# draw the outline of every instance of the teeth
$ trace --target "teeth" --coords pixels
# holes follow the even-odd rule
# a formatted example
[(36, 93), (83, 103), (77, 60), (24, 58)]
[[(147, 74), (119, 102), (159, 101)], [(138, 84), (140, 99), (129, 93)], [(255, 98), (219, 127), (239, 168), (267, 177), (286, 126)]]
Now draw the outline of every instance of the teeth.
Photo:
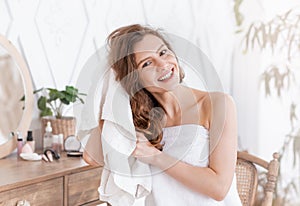
[(171, 77), (172, 73), (172, 71), (171, 71), (162, 77), (157, 80), (162, 81)]

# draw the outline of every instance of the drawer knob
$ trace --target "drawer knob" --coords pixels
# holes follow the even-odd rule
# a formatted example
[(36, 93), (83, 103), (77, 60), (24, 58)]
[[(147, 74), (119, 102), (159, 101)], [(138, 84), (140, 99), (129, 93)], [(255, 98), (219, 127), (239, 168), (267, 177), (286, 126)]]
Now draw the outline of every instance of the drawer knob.
[(30, 203), (26, 200), (21, 200), (17, 202), (17, 206), (30, 206)]

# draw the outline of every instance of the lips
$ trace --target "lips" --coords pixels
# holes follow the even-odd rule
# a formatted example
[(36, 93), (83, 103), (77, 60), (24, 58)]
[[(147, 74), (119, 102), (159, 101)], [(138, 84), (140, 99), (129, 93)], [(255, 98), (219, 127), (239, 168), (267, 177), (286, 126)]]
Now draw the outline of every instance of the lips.
[(174, 72), (174, 68), (173, 68), (169, 71), (168, 71), (158, 78), (158, 81), (163, 81), (168, 79), (172, 76)]

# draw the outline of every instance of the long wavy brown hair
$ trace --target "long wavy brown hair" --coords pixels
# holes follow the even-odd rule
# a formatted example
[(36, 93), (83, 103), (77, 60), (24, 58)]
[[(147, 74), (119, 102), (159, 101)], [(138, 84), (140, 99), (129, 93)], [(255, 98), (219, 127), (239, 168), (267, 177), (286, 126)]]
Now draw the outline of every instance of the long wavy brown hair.
[[(140, 24), (134, 24), (117, 29), (108, 36), (107, 41), (109, 48), (109, 64), (116, 74), (116, 81), (120, 82), (122, 86), (130, 96), (130, 103), (132, 110), (134, 125), (137, 131), (143, 132), (152, 145), (161, 151), (163, 145), (161, 144), (162, 136), (162, 131), (164, 116), (163, 110), (161, 106), (149, 91), (146, 90), (141, 84), (139, 80), (138, 72), (136, 72), (137, 66), (133, 49), (135, 44), (143, 39), (145, 35), (150, 34), (156, 36), (161, 39), (168, 48), (174, 53), (170, 45), (163, 36), (163, 35), (156, 30), (149, 27), (138, 25)], [(180, 83), (184, 77), (183, 71), (180, 67)]]

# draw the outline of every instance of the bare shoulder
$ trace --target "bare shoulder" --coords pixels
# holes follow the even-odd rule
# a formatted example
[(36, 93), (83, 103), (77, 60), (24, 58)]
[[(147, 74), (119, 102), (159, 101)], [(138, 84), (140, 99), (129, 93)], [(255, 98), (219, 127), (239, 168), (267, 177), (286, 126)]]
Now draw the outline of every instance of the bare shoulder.
[(211, 109), (211, 114), (212, 116), (219, 115), (222, 113), (225, 115), (228, 114), (235, 113), (235, 103), (231, 95), (225, 93), (219, 92), (210, 92), (209, 95), (209, 100), (206, 101), (210, 101)]
[(193, 93), (194, 93), (197, 100), (198, 105), (200, 105), (206, 109), (208, 109), (212, 107), (210, 106), (222, 105), (223, 103), (234, 104), (234, 101), (231, 95), (221, 92), (209, 92), (193, 89)]
[(215, 105), (220, 105), (220, 104), (222, 105), (223, 103), (230, 104), (230, 105), (234, 104), (234, 101), (231, 95), (225, 93), (219, 92), (210, 92), (209, 95), (209, 100), (206, 101), (210, 101), (210, 104)]
[(212, 119), (212, 116), (222, 114), (228, 113), (224, 111), (234, 110), (235, 108), (235, 104), (233, 98), (228, 94), (220, 92), (209, 92), (197, 90), (193, 90), (194, 93), (197, 100), (197, 103), (199, 108), (201, 120), (201, 124), (205, 125), (208, 128), (210, 128), (210, 123)]
[(195, 102), (198, 106), (199, 108), (199, 105), (201, 109), (202, 108), (206, 102), (209, 96), (209, 93), (208, 92), (195, 89), (192, 89), (196, 102)]
[(209, 101), (209, 94), (208, 92), (199, 90), (193, 89), (193, 92), (195, 96), (197, 106), (199, 113), (200, 120), (199, 124), (204, 126), (205, 128), (209, 129), (209, 121), (210, 117), (211, 105)]

